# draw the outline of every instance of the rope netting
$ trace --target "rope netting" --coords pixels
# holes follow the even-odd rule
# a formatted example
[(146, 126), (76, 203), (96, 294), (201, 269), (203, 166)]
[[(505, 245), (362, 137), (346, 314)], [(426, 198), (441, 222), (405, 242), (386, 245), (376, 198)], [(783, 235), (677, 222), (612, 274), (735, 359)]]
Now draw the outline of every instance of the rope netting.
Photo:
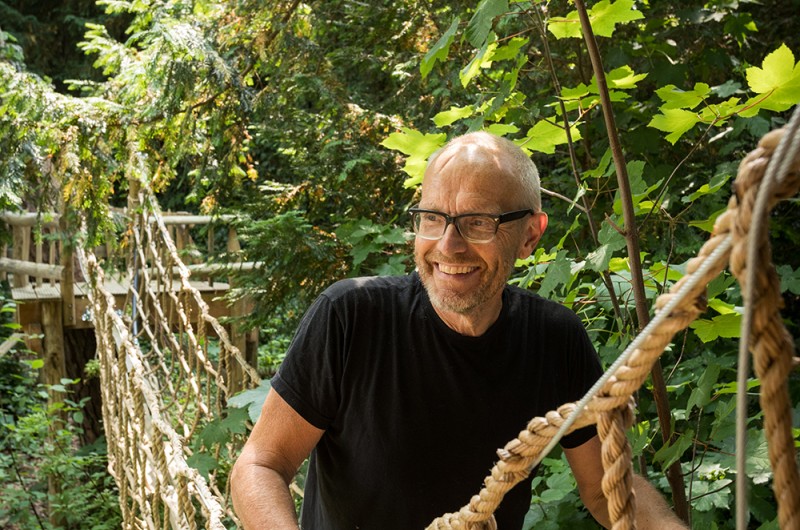
[[(625, 432), (633, 422), (634, 394), (646, 380), (654, 363), (669, 344), (676, 333), (688, 327), (706, 308), (705, 287), (728, 265), (746, 293), (747, 272), (755, 274), (755, 285), (745, 303), (751, 315), (752, 328), (748, 345), (753, 355), (756, 376), (761, 380), (760, 404), (763, 412), (780, 527), (786, 529), (800, 529), (800, 485), (792, 429), (792, 410), (788, 389), (788, 376), (794, 365), (794, 344), (780, 317), (782, 302), (779, 279), (772, 261), (769, 241), (761, 232), (754, 235), (755, 259), (747, 260), (751, 226), (756, 217), (765, 215), (778, 201), (794, 196), (800, 187), (800, 131), (800, 111), (796, 111), (789, 127), (768, 133), (741, 163), (726, 212), (718, 217), (712, 234), (697, 256), (688, 262), (686, 275), (655, 301), (656, 316), (580, 402), (565, 404), (557, 410), (531, 420), (524, 431), (498, 451), (499, 460), (485, 479), (483, 489), (457, 512), (446, 514), (434, 520), (427, 528), (431, 530), (463, 529), (476, 530), (497, 528), (493, 515), (506, 493), (527, 476), (564, 434), (595, 423), (602, 443), (602, 461), (605, 472), (602, 489), (608, 501), (609, 514), (615, 530), (635, 529), (635, 498), (632, 492), (633, 477), (631, 451)], [(780, 141), (781, 152), (772, 168), (766, 198), (758, 201), (760, 209), (755, 209), (760, 188)]]
[(106, 274), (96, 256), (90, 252), (79, 252), (90, 279), (90, 293), (101, 371), (103, 417), (108, 447), (109, 470), (118, 484), (125, 529), (199, 528), (224, 529), (226, 521), (236, 522), (226, 491), (221, 491), (212, 470), (207, 479), (187, 463), (192, 455), (190, 443), (201, 427), (219, 416), (229, 395), (233, 377), (238, 378), (237, 388), (256, 386), (260, 378), (230, 339), (227, 330), (211, 313), (199, 290), (191, 284), (189, 270), (183, 263), (153, 197), (145, 190), (139, 196), (140, 207), (135, 208), (127, 236), (130, 255), (125, 285), (130, 286), (122, 306), (107, 287)]

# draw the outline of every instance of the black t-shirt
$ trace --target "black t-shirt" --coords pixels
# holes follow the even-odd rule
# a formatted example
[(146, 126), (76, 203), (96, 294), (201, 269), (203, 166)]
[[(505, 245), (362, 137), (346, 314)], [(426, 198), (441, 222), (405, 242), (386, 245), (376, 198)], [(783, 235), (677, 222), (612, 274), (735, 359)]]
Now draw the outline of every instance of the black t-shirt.
[[(306, 421), (326, 431), (311, 456), (301, 520), (303, 530), (412, 530), (425, 528), (434, 518), (463, 507), (480, 488), (496, 458), (496, 451), (525, 428), (528, 420), (581, 397), (601, 374), (599, 360), (578, 317), (566, 307), (510, 285), (503, 293), (503, 306), (498, 320), (480, 337), (466, 337), (450, 329), (436, 314), (416, 273), (405, 277), (364, 278), (340, 281), (324, 292), (306, 313), (272, 386)], [(500, 530), (519, 529), (530, 504), (530, 477), (507, 494), (495, 516)], [(596, 434), (592, 426), (566, 436), (560, 444), (575, 448)]]

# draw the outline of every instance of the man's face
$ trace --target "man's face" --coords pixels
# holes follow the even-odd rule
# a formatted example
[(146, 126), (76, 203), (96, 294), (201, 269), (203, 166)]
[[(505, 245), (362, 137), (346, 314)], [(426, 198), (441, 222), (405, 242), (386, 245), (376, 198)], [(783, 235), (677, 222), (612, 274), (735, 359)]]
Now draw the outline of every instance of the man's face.
[[(442, 239), (434, 241), (416, 237), (415, 242), (415, 261), (422, 281), (436, 310), (466, 315), (488, 304), (501, 304), (502, 291), (512, 270), (516, 258), (524, 254), (532, 220), (526, 218), (500, 225), (495, 238), (487, 243), (473, 244), (462, 238), (453, 224), (448, 227)], [(477, 146), (463, 146), (453, 157), (444, 152), (428, 169), (422, 188), (420, 208), (439, 211), (453, 216), (468, 213), (481, 213), (498, 214), (521, 208), (518, 187), (504, 175), (499, 159)]]

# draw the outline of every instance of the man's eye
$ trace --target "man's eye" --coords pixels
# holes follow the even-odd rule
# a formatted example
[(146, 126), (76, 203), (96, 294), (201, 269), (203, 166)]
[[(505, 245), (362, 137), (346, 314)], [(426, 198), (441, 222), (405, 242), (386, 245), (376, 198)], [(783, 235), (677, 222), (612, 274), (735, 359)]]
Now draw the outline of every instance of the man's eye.
[(422, 221), (428, 223), (432, 223), (441, 222), (441, 216), (438, 215), (433, 213), (423, 213), (422, 216)]
[(483, 217), (472, 217), (467, 219), (467, 223), (470, 228), (479, 229), (486, 229), (491, 227), (491, 220)]

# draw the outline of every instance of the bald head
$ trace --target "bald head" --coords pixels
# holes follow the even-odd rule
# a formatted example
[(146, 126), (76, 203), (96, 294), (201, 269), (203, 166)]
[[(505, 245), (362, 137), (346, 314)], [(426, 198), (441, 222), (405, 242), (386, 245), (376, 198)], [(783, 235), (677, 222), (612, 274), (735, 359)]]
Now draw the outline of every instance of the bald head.
[(483, 131), (477, 131), (454, 138), (430, 157), (423, 182), (423, 194), (426, 180), (429, 176), (446, 173), (467, 176), (478, 175), (494, 180), (493, 184), (508, 190), (509, 200), (508, 208), (530, 208), (537, 212), (541, 212), (540, 182), (536, 166), (524, 151), (508, 139)]

